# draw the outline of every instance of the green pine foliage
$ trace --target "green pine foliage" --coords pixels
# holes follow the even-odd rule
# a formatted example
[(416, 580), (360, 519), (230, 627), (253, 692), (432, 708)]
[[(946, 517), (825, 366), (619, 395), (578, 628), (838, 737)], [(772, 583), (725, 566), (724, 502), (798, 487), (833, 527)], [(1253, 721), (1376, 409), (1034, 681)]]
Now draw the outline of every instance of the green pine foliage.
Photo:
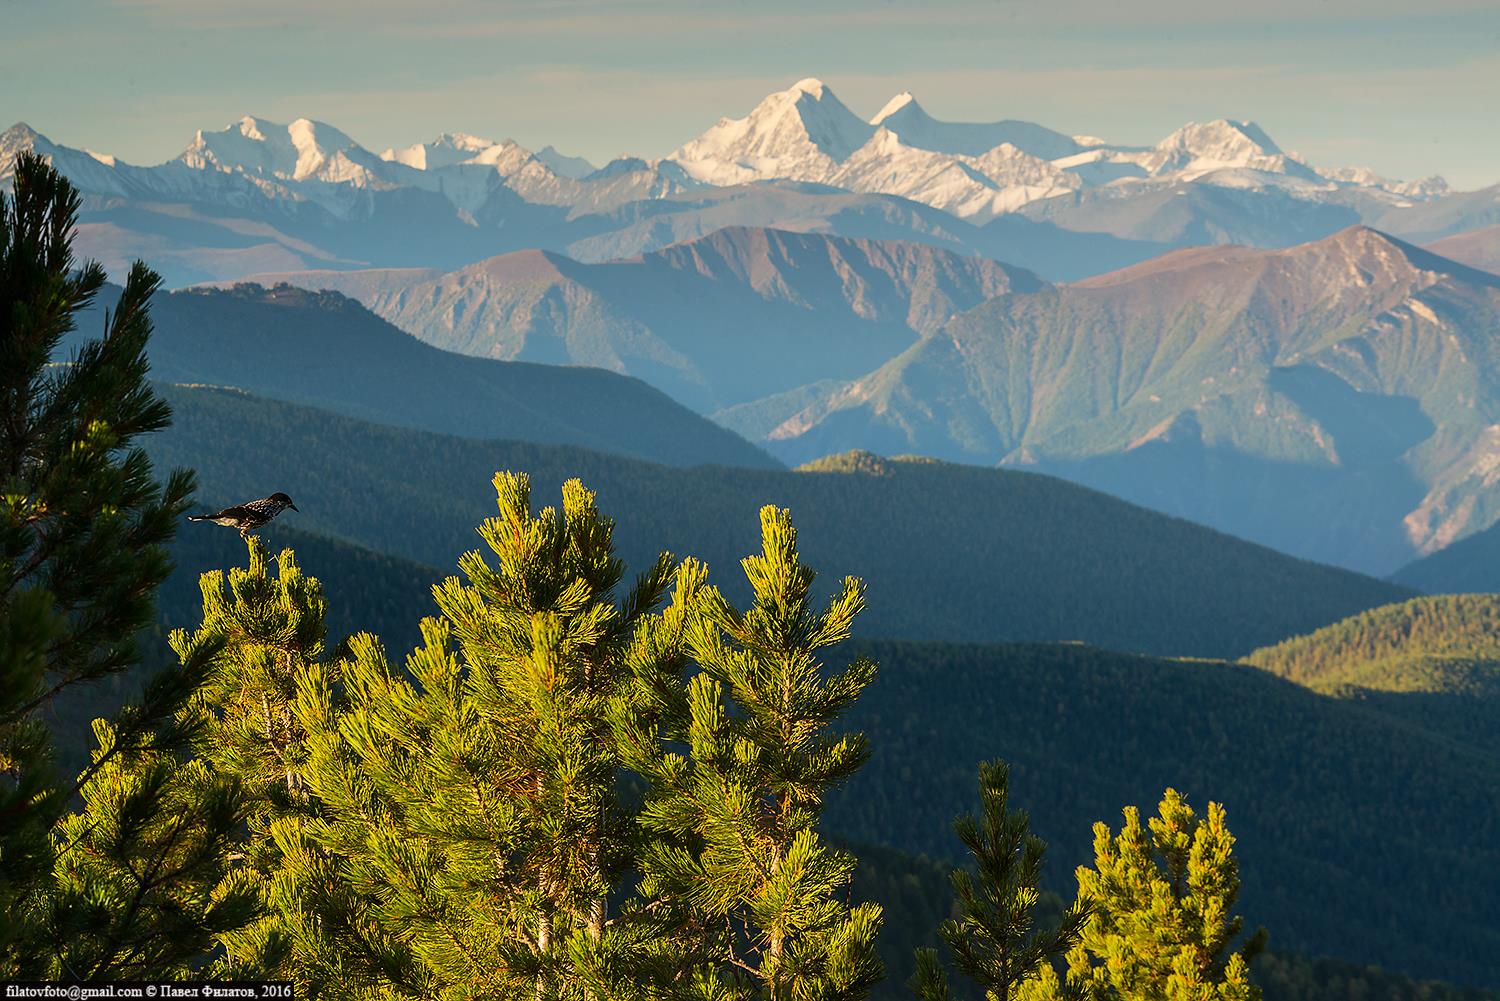
[[(939, 931), (956, 968), (983, 989), (990, 1001), (1009, 1001), (1014, 997), (1075, 997), (1078, 993), (1059, 986), (1053, 964), (1079, 942), (1082, 928), (1093, 912), (1092, 902), (1083, 895), (1054, 925), (1037, 927), (1046, 844), (1031, 832), (1027, 813), (1008, 809), (1008, 767), (1002, 762), (981, 762), (979, 769), (981, 815), (965, 814), (955, 822), (955, 834), (975, 861), (977, 871), (956, 870), (951, 879), (960, 915), (944, 922)], [(917, 955), (917, 970), (912, 986), (922, 1001), (947, 1001), (951, 996), (948, 979), (935, 950), (923, 949)]]
[(82, 788), (83, 808), (60, 823), (53, 835), (56, 887), (40, 922), (44, 962), (25, 971), (28, 975), (71, 980), (162, 979), (193, 976), (223, 937), (236, 934), (258, 915), (260, 901), (246, 874), (230, 860), (239, 850), (237, 834), (251, 816), (253, 801), (233, 777), (217, 772), (204, 761), (150, 746), (114, 753), (120, 739), (116, 728), (100, 719), (93, 726), (100, 745), (94, 756), (97, 770)]
[(816, 831), (828, 790), (853, 774), (869, 755), (864, 736), (830, 729), (875, 677), (875, 663), (859, 657), (839, 671), (826, 671), (817, 652), (845, 640), (863, 604), (862, 582), (847, 577), (824, 610), (814, 610), (813, 571), (801, 562), (790, 512), (769, 506), (761, 510), (762, 552), (741, 562), (755, 599), (747, 611), (738, 611), (712, 585), (701, 590), (687, 638), (700, 672), (691, 679), (679, 712), (681, 750), (633, 759), (653, 782), (641, 821), (662, 840), (646, 846), (643, 887), (699, 916), (710, 932), (711, 979), (701, 988), (705, 996), (789, 1001), (794, 998), (855, 999), (866, 997), (883, 972), (874, 948), (882, 917), (879, 905), (846, 903), (856, 858), (827, 844)]
[(1139, 1001), (1262, 1001), (1259, 989), (1250, 983), (1248, 962), (1264, 948), (1267, 936), (1263, 928), (1232, 949), (1232, 944), (1243, 928), (1243, 918), (1232, 913), (1239, 891), (1238, 868), (1222, 805), (1210, 801), (1207, 816), (1200, 819), (1175, 790), (1167, 789), (1156, 816), (1143, 825), (1138, 807), (1125, 807), (1125, 823), (1117, 836), (1103, 823), (1095, 824), (1095, 867), (1078, 867), (1079, 899), (1098, 905), (1083, 927), (1082, 942), (1070, 952), (1068, 981), (1091, 997)]
[[(140, 636), (141, 663), (130, 671), (60, 693), (51, 706), (50, 717), (59, 769), (74, 772), (86, 766), (94, 742), (89, 726), (92, 719), (115, 714), (123, 704), (137, 697), (144, 680), (177, 660), (168, 640), (174, 628), (197, 629), (203, 618), (202, 574), (245, 563), (245, 544), (234, 532), (210, 525), (188, 525), (168, 548), (175, 570), (156, 594), (156, 623)], [(420, 640), (419, 620), (435, 611), (430, 588), (444, 576), (435, 569), (300, 530), (280, 521), (258, 535), (272, 551), (291, 547), (308, 566), (315, 566), (326, 597), (326, 650), (337, 650), (346, 638), (363, 630), (378, 634), (392, 649), (407, 650)], [(202, 503), (208, 510), (229, 505), (227, 501)]]
[(113, 723), (96, 722), (97, 748), (74, 780), (59, 779), (42, 716), (58, 697), (128, 670), (138, 661), (136, 638), (153, 618), (153, 595), (170, 570), (165, 550), (193, 487), (192, 475), (178, 471), (159, 484), (138, 439), (169, 424), (170, 410), (147, 383), (146, 345), (152, 330), (148, 306), (159, 279), (141, 264), (134, 266), (99, 339), (83, 340), (63, 365), (58, 349), (105, 283), (102, 267), (73, 259), (70, 242), (81, 199), (71, 185), (38, 156), (18, 157), (10, 198), (0, 193), (0, 821), (0, 977), (108, 977), (184, 969), (203, 958), (215, 935), (246, 920), (251, 902), (225, 866), (226, 845), (245, 815), (240, 789), (184, 756), (198, 723), (188, 702), (216, 652), (210, 643), (189, 650), (181, 668), (154, 680)]
[[(424, 644), (408, 659), (406, 672), (394, 671), (373, 637), (356, 637), (344, 674), (345, 702), (336, 702), (326, 681), (311, 679), (299, 695), (298, 716), (312, 736), (307, 780), (326, 812), (310, 833), (321, 849), (334, 855), (369, 909), (367, 920), (342, 920), (355, 940), (345, 952), (364, 961), (362, 974), (415, 997), (624, 997), (674, 974), (669, 931), (652, 910), (612, 900), (623, 888), (635, 841), (631, 812), (621, 803), (619, 729), (648, 727), (661, 691), (680, 683), (684, 621), (701, 575), (692, 567), (678, 571), (665, 554), (618, 600), (624, 565), (612, 554), (611, 524), (579, 482), (566, 484), (562, 509), (531, 510), (529, 481), (504, 473), (495, 478), (500, 513), (480, 528), (497, 566), (470, 552), (460, 563), (467, 581), (451, 577), (434, 591), (443, 618), (423, 622)], [(671, 590), (670, 604), (653, 612)]]
[(302, 777), (307, 758), (308, 736), (292, 710), (298, 691), (313, 675), (324, 685), (338, 685), (337, 663), (325, 660), (325, 602), (319, 581), (302, 573), (291, 550), (283, 551), (272, 568), (264, 543), (252, 536), (248, 541), (248, 567), (205, 573), (201, 579), (202, 623), (192, 634), (178, 629), (170, 638), (172, 647), (185, 662), (195, 649), (211, 643), (221, 650), (195, 698), (206, 724), (199, 740), (200, 763), (243, 788), (250, 804), (243, 834), (236, 845), (236, 872), (256, 894), (260, 907), (255, 922), (220, 935), (226, 972), (299, 980), (306, 989), (315, 986), (302, 972), (315, 966), (329, 946), (305, 900), (330, 881), (327, 863), (314, 875), (287, 860), (306, 845), (306, 827), (319, 813)]
[(325, 653), (324, 602), (320, 581), (302, 574), (290, 549), (282, 552), (272, 574), (265, 545), (253, 536), (248, 540), (249, 568), (209, 573), (202, 577), (203, 622), (194, 635), (178, 630), (170, 639), (179, 657), (212, 637), (224, 650), (199, 697), (214, 723), (206, 742), (209, 756), (218, 770), (239, 776), (266, 811), (279, 813), (299, 808), (308, 800), (300, 778), (306, 755), (306, 735), (291, 711), (299, 682)]

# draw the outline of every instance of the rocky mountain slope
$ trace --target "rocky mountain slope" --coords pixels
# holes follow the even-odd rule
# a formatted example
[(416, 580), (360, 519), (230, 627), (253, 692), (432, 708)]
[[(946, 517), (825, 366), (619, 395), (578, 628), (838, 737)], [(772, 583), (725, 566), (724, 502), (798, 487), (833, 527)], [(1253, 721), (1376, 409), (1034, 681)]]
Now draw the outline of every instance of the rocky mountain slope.
[(853, 378), (884, 363), (960, 312), (1009, 291), (1036, 291), (1046, 284), (1028, 271), (915, 243), (848, 239), (772, 230), (733, 228), (623, 261), (589, 265), (542, 251), (517, 251), (441, 275), (410, 271), (296, 272), (254, 276), (253, 281), (335, 289), (360, 300), (375, 313), (437, 347), (483, 357), (599, 367), (639, 377), (702, 411), (712, 411), (824, 380)]
[(1304, 556), (1383, 573), (1491, 524), (1500, 514), (1493, 470), (1500, 464), (1500, 344), (1500, 279), (1360, 226), (1320, 241), (1277, 252), (1232, 247), (1189, 249), (1068, 287), (1003, 296), (972, 310), (865, 377), (727, 411), (720, 418), (792, 463), (849, 447), (1042, 469)]

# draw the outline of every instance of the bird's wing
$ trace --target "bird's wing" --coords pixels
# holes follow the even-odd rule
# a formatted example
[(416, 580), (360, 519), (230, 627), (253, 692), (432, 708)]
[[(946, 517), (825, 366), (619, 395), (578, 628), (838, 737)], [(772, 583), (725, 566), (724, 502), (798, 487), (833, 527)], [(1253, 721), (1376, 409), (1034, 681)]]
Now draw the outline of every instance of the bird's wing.
[(252, 508), (246, 505), (239, 505), (226, 508), (212, 515), (213, 518), (233, 518), (240, 519), (251, 516), (255, 513)]

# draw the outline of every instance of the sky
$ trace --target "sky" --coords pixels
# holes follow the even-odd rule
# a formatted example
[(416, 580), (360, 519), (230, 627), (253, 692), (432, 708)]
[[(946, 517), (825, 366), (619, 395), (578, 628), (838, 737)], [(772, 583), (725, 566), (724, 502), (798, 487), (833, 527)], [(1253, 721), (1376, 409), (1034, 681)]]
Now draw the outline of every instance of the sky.
[(1281, 146), (1323, 166), (1368, 166), (1396, 179), (1440, 174), (1463, 190), (1500, 181), (1500, 0), (1041, 0), (986, 0), (681, 2), (677, 0), (425, 0), (0, 0), (0, 128), (23, 120), (55, 141), (147, 164), (169, 160), (201, 129), (220, 128), (246, 114), (283, 122), (303, 116), (332, 124), (375, 151), (457, 131), (606, 160), (619, 154), (661, 157), (724, 117), (742, 117), (762, 97), (807, 76), (822, 78), (855, 113), (871, 117), (893, 94), (909, 89), (935, 118), (962, 122), (1016, 118), (1120, 143), (1151, 144), (1185, 122), (1227, 118), (1256, 120)]

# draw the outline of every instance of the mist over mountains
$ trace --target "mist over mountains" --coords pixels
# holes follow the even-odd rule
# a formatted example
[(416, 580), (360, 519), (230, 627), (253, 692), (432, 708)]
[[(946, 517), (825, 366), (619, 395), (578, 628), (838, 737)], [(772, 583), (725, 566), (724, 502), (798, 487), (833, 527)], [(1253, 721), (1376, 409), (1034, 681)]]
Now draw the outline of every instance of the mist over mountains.
[(628, 259), (588, 265), (547, 251), (515, 251), (444, 274), (392, 270), (294, 272), (257, 275), (250, 279), (267, 286), (282, 282), (337, 290), (357, 299), (390, 322), (445, 350), (492, 358), (601, 367), (640, 377), (701, 411), (711, 412), (826, 380), (857, 377), (907, 349), (956, 314), (1009, 291), (1036, 291), (1047, 284), (1029, 271), (916, 243), (835, 238), (776, 230), (735, 228)]

